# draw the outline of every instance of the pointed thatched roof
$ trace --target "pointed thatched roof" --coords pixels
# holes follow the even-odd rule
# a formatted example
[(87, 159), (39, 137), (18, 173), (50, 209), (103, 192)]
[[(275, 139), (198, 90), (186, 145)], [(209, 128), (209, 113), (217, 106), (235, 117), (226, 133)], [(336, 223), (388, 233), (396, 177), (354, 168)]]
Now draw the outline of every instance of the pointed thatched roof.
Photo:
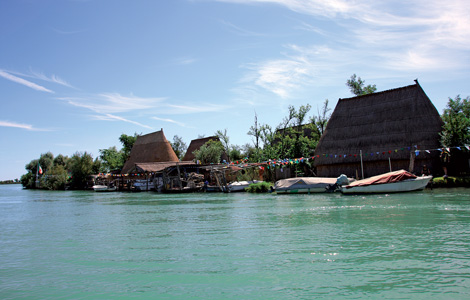
[(172, 148), (170, 143), (167, 140), (164, 134), (163, 130), (152, 133), (146, 135), (138, 136), (134, 144), (129, 157), (121, 171), (122, 174), (126, 174), (135, 167), (136, 163), (165, 162), (179, 162), (178, 158)]
[[(193, 152), (200, 149), (203, 145), (211, 140), (214, 141), (220, 141), (220, 139), (216, 136), (210, 136), (212, 137), (208, 137), (192, 140), (187, 150), (185, 155), (182, 160), (183, 161), (193, 161), (195, 158)], [(225, 160), (228, 161), (228, 157), (225, 152), (224, 154), (223, 152), (221, 159), (221, 161)]]
[[(416, 84), (391, 90), (350, 98), (340, 99), (331, 117), (315, 151), (315, 163), (318, 176), (338, 176), (343, 173), (354, 177), (352, 170), (357, 171), (361, 150), (364, 163), (369, 165), (364, 169), (366, 177), (384, 173), (389, 171), (389, 156), (392, 161), (401, 165), (396, 164), (392, 167), (408, 169), (410, 158), (416, 149), (434, 149), (439, 148), (439, 136), (443, 123), (438, 112), (416, 80)], [(417, 160), (431, 157), (423, 155), (416, 157)]]

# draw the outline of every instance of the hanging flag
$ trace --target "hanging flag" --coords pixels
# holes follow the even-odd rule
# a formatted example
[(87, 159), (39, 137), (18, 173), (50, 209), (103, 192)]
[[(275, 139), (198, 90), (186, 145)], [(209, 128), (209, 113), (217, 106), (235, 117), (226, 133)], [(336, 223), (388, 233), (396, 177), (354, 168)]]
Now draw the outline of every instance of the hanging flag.
[(39, 163), (38, 164), (38, 172), (39, 174), (43, 174), (43, 171)]
[(455, 148), (459, 149), (457, 150), (461, 150), (461, 148), (459, 146)]
[(470, 146), (464, 146), (468, 149), (466, 150), (470, 150)]
[(415, 152), (416, 156), (418, 156), (420, 152), (421, 151), (417, 150)]
[(425, 150), (426, 152), (430, 154), (431, 152), (429, 150)]

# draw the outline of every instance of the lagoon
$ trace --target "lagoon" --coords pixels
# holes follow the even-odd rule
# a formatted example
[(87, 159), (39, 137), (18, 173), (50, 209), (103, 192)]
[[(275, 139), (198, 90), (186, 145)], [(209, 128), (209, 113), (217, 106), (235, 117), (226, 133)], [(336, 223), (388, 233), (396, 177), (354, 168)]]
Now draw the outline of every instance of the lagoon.
[(409, 193), (385, 195), (347, 196), (339, 194), (287, 195), (239, 193), (228, 194), (210, 193), (206, 194), (98, 193), (83, 191), (47, 191), (23, 190), (20, 185), (0, 185), (0, 299), (311, 299), (470, 299), (470, 189), (438, 189)]

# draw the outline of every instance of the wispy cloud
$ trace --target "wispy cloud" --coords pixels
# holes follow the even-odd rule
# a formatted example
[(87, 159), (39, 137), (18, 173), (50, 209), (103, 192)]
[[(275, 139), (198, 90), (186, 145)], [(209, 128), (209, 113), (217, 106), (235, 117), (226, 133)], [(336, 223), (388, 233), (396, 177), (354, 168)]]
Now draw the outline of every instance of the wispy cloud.
[(44, 92), (53, 93), (55, 93), (53, 91), (46, 88), (37, 84), (19, 77), (14, 75), (10, 72), (3, 70), (0, 69), (0, 77), (2, 77), (6, 79), (17, 83), (28, 87), (35, 90)]
[(135, 95), (124, 96), (118, 93), (104, 93), (100, 94), (72, 97), (62, 97), (57, 99), (66, 101), (69, 104), (78, 107), (86, 108), (98, 113), (106, 114), (107, 113), (119, 113), (137, 110), (142, 110), (155, 108), (161, 105), (165, 98), (146, 98), (134, 96)]
[(189, 65), (194, 63), (197, 62), (197, 59), (190, 57), (181, 57), (176, 59), (175, 58), (174, 63), (177, 65)]
[(220, 21), (220, 22), (231, 29), (231, 31), (238, 35), (248, 37), (258, 37), (265, 36), (265, 34), (263, 34), (252, 31), (247, 30), (235, 25), (230, 22), (223, 20)]
[(165, 122), (172, 123), (178, 125), (182, 127), (186, 127), (186, 125), (184, 123), (176, 121), (171, 119), (155, 117), (152, 117), (152, 119)]
[(445, 72), (451, 70), (467, 70), (470, 66), (468, 55), (470, 48), (470, 19), (466, 16), (470, 15), (470, 2), (463, 0), (444, 2), (435, 0), (399, 1), (377, 1), (361, 0), (357, 1), (337, 0), (330, 1), (316, 0), (307, 1), (301, 0), (217, 0), (215, 1), (245, 4), (278, 4), (301, 14), (313, 16), (312, 24), (318, 24), (317, 20), (328, 21), (336, 26), (319, 28), (308, 23), (305, 18), (295, 28), (299, 30), (320, 34), (323, 38), (311, 45), (290, 44), (285, 46), (286, 51), (279, 53), (279, 57), (243, 65), (248, 71), (240, 82), (239, 94), (252, 93), (256, 88), (270, 91), (283, 99), (289, 98), (299, 89), (313, 86), (328, 76), (335, 78), (340, 74), (344, 77), (344, 73), (359, 69), (366, 65), (369, 72), (380, 74), (414, 74), (418, 72)]
[(47, 76), (43, 73), (35, 71), (31, 69), (30, 71), (31, 75), (26, 74), (22, 75), (25, 76), (38, 79), (49, 82), (53, 83), (72, 88), (76, 88), (69, 83), (63, 79), (55, 75), (54, 74), (49, 77)]
[(109, 114), (106, 114), (102, 115), (95, 115), (91, 117), (96, 120), (113, 121), (121, 121), (136, 125), (140, 126), (141, 127), (149, 129), (153, 129), (153, 128), (147, 125), (134, 121), (121, 117), (115, 115)]
[(51, 130), (35, 128), (34, 129), (33, 125), (27, 124), (18, 123), (7, 121), (1, 121), (0, 119), (0, 127), (7, 127), (23, 129), (31, 131), (49, 131)]

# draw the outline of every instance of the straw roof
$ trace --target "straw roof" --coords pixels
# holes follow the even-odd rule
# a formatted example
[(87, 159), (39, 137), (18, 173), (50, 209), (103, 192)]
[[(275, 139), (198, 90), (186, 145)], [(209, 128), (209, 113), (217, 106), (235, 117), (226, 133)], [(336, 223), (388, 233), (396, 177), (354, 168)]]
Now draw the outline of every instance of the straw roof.
[[(187, 150), (185, 155), (182, 160), (183, 161), (192, 161), (196, 158), (193, 152), (200, 149), (203, 145), (211, 140), (214, 141), (220, 141), (220, 139), (216, 136), (210, 136), (212, 137), (208, 137), (192, 140)], [(221, 161), (225, 160), (228, 161), (228, 156), (224, 152), (221, 157)]]
[(138, 136), (134, 144), (129, 157), (121, 171), (124, 174), (128, 173), (135, 167), (136, 163), (165, 162), (178, 162), (179, 160), (165, 136), (162, 130), (152, 133), (146, 135)]
[[(416, 80), (416, 84), (386, 91), (339, 100), (315, 151), (316, 158), (314, 164), (317, 168), (317, 176), (335, 176), (350, 173), (353, 168), (357, 171), (357, 165), (360, 161), (360, 151), (364, 154), (363, 161), (369, 164), (369, 176), (384, 173), (389, 171), (388, 159), (402, 162), (401, 168), (409, 168), (405, 164), (409, 162), (416, 149), (415, 145), (420, 149), (436, 149), (440, 147), (439, 136), (443, 123), (437, 110)], [(426, 158), (424, 154), (415, 158), (418, 160)]]
[(152, 162), (150, 163), (136, 163), (134, 167), (130, 170), (130, 173), (134, 172), (149, 173), (155, 173), (160, 172), (169, 167), (182, 166), (199, 166), (191, 162)]

